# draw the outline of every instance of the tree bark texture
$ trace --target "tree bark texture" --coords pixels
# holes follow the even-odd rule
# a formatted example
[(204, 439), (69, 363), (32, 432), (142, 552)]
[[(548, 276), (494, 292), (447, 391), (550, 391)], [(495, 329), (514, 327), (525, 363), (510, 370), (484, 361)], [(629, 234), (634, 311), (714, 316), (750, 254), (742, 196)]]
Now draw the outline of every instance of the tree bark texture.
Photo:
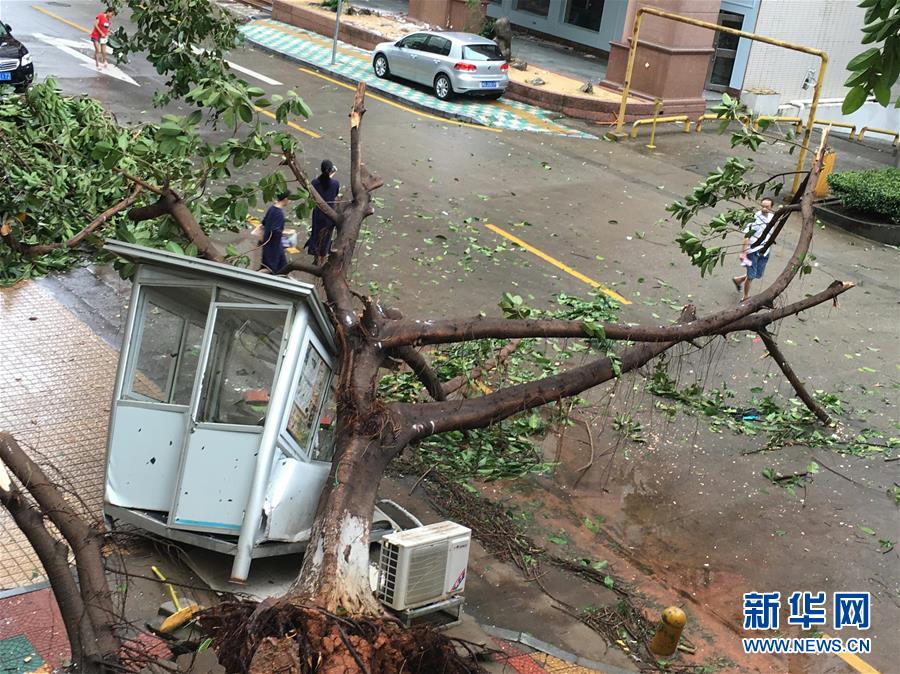
[(225, 256), (212, 241), (195, 219), (182, 197), (172, 189), (165, 187), (157, 190), (160, 194), (159, 200), (147, 206), (133, 208), (127, 213), (130, 220), (137, 222), (152, 219), (166, 215), (171, 216), (189, 240), (196, 245), (200, 256), (209, 260), (222, 263), (226, 262)]
[(87, 616), (92, 626), (101, 657), (109, 663), (116, 659), (120, 644), (111, 626), (117, 617), (113, 609), (112, 597), (106, 578), (98, 532), (87, 524), (77, 515), (38, 465), (29, 458), (10, 434), (0, 432), (0, 459), (31, 494), (42, 512), (56, 527), (68, 543), (75, 558), (80, 590)]

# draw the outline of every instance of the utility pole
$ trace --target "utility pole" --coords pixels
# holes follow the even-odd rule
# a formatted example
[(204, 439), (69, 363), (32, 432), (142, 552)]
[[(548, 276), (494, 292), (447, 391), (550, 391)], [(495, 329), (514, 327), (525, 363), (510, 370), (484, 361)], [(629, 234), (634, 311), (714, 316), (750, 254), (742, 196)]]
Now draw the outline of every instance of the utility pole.
[(343, 0), (338, 0), (336, 15), (335, 27), (331, 59), (331, 65), (334, 65), (336, 61), (337, 46), (340, 27), (340, 23), (343, 5)]

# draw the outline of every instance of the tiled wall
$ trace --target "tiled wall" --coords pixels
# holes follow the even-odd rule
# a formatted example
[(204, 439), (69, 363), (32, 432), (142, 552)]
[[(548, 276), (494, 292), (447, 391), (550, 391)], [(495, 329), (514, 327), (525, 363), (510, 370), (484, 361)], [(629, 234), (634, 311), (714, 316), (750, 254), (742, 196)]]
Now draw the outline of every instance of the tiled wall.
[[(856, 0), (761, 0), (755, 32), (775, 38), (824, 50), (828, 53), (829, 58), (824, 85), (821, 96), (825, 98), (843, 97), (848, 90), (842, 85), (848, 75), (845, 67), (848, 61), (869, 46), (861, 45), (863, 19), (865, 10), (858, 8)], [(812, 87), (804, 91), (800, 86), (810, 68), (818, 75), (819, 57), (753, 41), (742, 88), (765, 87), (780, 92), (782, 104), (793, 99), (808, 99), (812, 97)]]

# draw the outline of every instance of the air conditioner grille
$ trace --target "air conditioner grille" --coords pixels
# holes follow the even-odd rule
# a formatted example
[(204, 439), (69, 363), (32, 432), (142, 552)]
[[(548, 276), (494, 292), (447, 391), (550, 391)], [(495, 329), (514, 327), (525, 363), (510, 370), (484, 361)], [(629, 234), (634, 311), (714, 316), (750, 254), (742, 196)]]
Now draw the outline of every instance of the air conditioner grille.
[(398, 547), (387, 541), (383, 541), (379, 563), (380, 571), (380, 581), (378, 593), (381, 599), (389, 605), (393, 605), (394, 603), (396, 588), (396, 580), (399, 551)]
[(448, 545), (445, 541), (438, 544), (414, 548), (410, 550), (409, 576), (405, 603), (411, 606), (431, 600), (442, 595), (446, 570)]

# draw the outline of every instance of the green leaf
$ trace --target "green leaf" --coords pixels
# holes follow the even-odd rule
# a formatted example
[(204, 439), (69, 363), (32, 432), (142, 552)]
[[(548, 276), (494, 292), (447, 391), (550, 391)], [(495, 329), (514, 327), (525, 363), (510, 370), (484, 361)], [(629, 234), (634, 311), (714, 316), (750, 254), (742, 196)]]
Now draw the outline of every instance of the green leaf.
[(587, 527), (592, 533), (596, 534), (600, 532), (600, 527), (593, 519), (589, 517), (585, 517), (583, 521), (585, 527)]
[(863, 105), (867, 97), (867, 93), (866, 90), (859, 86), (853, 87), (845, 98), (842, 107), (842, 113), (846, 115), (856, 111)]
[(606, 560), (602, 560), (598, 561), (594, 561), (591, 565), (591, 569), (592, 568), (596, 571), (603, 571), (609, 566), (609, 562)]
[(560, 546), (564, 546), (568, 545), (568, 540), (564, 535), (558, 534), (551, 534), (547, 537), (550, 542)]
[(870, 65), (874, 65), (880, 61), (881, 57), (879, 48), (870, 48), (855, 57), (848, 62), (846, 68), (852, 71), (857, 71), (867, 69)]
[(171, 241), (166, 241), (164, 246), (167, 251), (181, 255), (185, 255), (185, 252), (182, 248), (177, 242)]
[(872, 536), (876, 535), (876, 531), (873, 529), (869, 527), (865, 526), (859, 526), (860, 530), (865, 533)]
[(878, 81), (873, 88), (873, 92), (878, 103), (884, 107), (889, 106), (891, 94), (890, 88), (881, 81)]
[(612, 576), (607, 575), (606, 577), (605, 575), (603, 582), (606, 587), (611, 589), (615, 586), (615, 582)]

